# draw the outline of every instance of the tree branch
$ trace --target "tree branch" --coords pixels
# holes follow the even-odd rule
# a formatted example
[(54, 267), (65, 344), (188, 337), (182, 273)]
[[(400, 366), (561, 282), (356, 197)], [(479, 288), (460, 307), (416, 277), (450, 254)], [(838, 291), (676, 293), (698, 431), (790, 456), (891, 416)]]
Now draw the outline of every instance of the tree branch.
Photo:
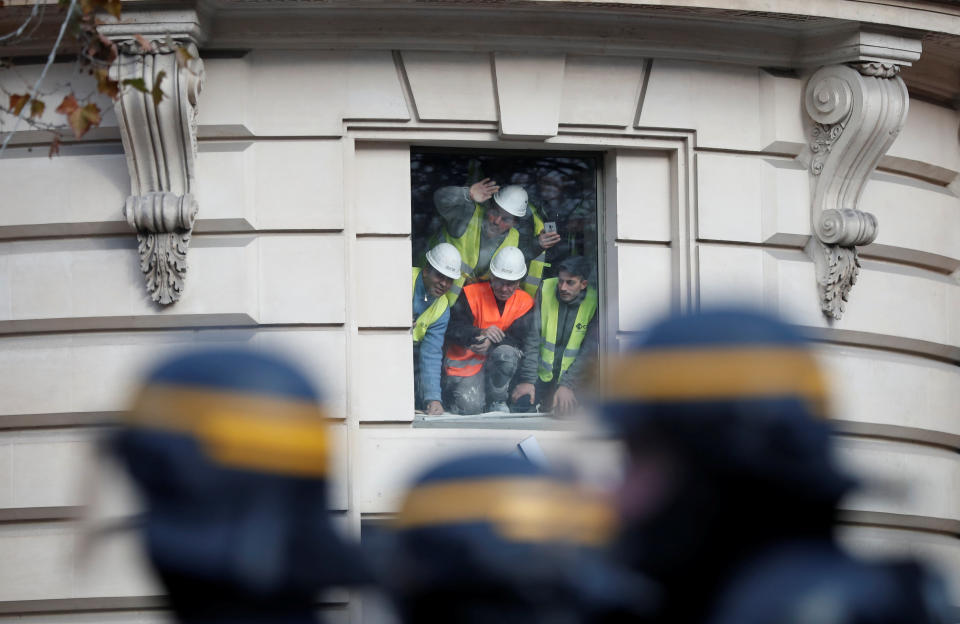
[[(49, 69), (52, 65), (67, 28), (76, 6), (76, 0), (71, 0), (65, 17), (53, 47), (51, 50), (40, 76), (34, 85), (29, 95), (31, 100), (35, 97)], [(17, 131), (28, 106), (24, 106), (18, 115), (12, 129), (7, 135), (0, 146), (0, 157), (4, 153), (9, 142), (12, 137)]]
[(1, 42), (21, 36), (26, 28), (37, 16), (39, 10), (42, 3), (41, 0), (36, 0), (33, 6), (31, 13), (23, 23), (14, 31), (5, 35), (0, 36), (0, 42)]

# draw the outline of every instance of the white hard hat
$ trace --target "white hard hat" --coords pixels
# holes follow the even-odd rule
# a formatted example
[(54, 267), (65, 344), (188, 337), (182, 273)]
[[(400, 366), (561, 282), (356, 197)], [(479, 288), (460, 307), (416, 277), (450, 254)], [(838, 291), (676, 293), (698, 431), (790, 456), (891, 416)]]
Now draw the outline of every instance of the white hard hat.
[(444, 275), (455, 280), (461, 278), (461, 257), (459, 251), (450, 243), (444, 242), (437, 245), (426, 253), (426, 258), (432, 267)]
[(525, 259), (521, 250), (517, 247), (505, 247), (495, 254), (490, 264), (490, 272), (495, 276), (501, 279), (512, 281), (523, 279), (527, 269)]
[(507, 212), (519, 218), (526, 217), (527, 211), (528, 195), (524, 188), (518, 185), (510, 185), (502, 188), (493, 195), (494, 202), (501, 208)]

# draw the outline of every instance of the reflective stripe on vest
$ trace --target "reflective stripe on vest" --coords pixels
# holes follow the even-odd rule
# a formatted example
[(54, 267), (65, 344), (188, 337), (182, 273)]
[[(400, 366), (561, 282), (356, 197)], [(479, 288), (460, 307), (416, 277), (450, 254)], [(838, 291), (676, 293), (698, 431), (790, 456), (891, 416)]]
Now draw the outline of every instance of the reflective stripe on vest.
[[(540, 381), (552, 382), (558, 329), (559, 303), (556, 294), (558, 281), (556, 277), (543, 281), (541, 296), (541, 336), (539, 374)], [(562, 355), (560, 379), (575, 360), (586, 335), (588, 326), (595, 314), (598, 306), (597, 292), (592, 286), (588, 286), (586, 294), (580, 303), (571, 333)]]
[[(484, 208), (476, 203), (474, 212), (463, 235), (457, 238), (452, 237), (444, 228), (443, 235), (445, 240), (456, 247), (460, 254), (462, 262), (461, 271), (461, 278), (455, 281), (446, 295), (449, 304), (451, 308), (457, 300), (465, 284), (476, 280), (474, 272), (479, 260), (482, 232), (482, 223), (484, 215)], [(514, 228), (510, 228), (504, 240), (495, 251), (493, 256), (503, 248), (509, 246), (519, 246), (519, 232)]]
[[(533, 298), (518, 288), (505, 303), (502, 316), (489, 282), (482, 282), (466, 286), (463, 291), (474, 317), (474, 327), (482, 329), (495, 325), (505, 333), (513, 323), (529, 311), (534, 305)], [(468, 377), (476, 374), (481, 370), (487, 355), (477, 353), (463, 346), (452, 344), (447, 349), (445, 361), (445, 369), (448, 376)]]
[(529, 267), (522, 286), (523, 290), (534, 297), (541, 284), (543, 275), (545, 268), (550, 265), (546, 261), (546, 251), (542, 251), (537, 257), (530, 261)]
[[(546, 250), (543, 250), (537, 257), (530, 261), (522, 289), (534, 298), (540, 286), (545, 268), (550, 265), (546, 261)], [(532, 216), (534, 227), (534, 235), (537, 236), (544, 230), (544, 223), (540, 216), (537, 207), (528, 203)]]
[[(420, 343), (424, 337), (430, 326), (439, 320), (448, 307), (448, 303), (446, 297), (437, 297), (434, 302), (421, 313), (414, 323), (413, 330), (413, 340), (414, 344)], [(413, 288), (412, 297), (416, 290), (416, 282), (422, 270), (417, 267), (413, 267)]]

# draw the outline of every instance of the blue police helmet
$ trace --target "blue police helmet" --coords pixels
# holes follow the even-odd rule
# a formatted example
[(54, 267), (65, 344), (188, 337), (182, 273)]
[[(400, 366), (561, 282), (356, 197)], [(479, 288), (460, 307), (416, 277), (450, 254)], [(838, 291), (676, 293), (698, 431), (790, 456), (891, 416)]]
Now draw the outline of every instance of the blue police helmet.
[(553, 610), (572, 612), (607, 611), (641, 612), (653, 602), (653, 591), (647, 582), (608, 566), (598, 555), (614, 530), (615, 514), (607, 501), (580, 488), (568, 478), (516, 457), (493, 454), (476, 454), (441, 462), (417, 477), (406, 496), (395, 521), (395, 541), (387, 578), (407, 621), (426, 621), (441, 616), (453, 622), (460, 616), (494, 620), (522, 613), (542, 613)]
[(790, 489), (796, 497), (836, 502), (855, 482), (838, 469), (833, 458), (828, 417), (828, 389), (826, 380), (812, 353), (808, 340), (798, 330), (771, 316), (746, 310), (719, 310), (666, 319), (652, 326), (641, 339), (609, 361), (600, 413), (615, 432), (632, 444), (642, 444), (644, 440), (661, 439), (675, 446), (699, 464), (738, 479), (746, 478)]
[(327, 482), (331, 440), (318, 390), (299, 370), (280, 358), (240, 348), (211, 348), (174, 356), (156, 367), (146, 378), (111, 445), (142, 494), (145, 505), (144, 531), (148, 553), (161, 576), (210, 583), (258, 596), (295, 592), (311, 593), (324, 586), (365, 581), (368, 575), (356, 552), (341, 541), (331, 529), (327, 509)]

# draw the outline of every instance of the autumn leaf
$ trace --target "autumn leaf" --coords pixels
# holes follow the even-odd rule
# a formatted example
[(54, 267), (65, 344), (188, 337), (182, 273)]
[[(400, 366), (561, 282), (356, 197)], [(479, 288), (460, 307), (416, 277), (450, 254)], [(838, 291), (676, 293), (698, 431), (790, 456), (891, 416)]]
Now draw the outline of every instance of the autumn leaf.
[(81, 138), (93, 126), (98, 126), (101, 121), (100, 111), (96, 104), (90, 103), (81, 108), (73, 94), (68, 94), (55, 112), (66, 115), (69, 124), (73, 130), (77, 139)]
[(42, 100), (33, 99), (30, 103), (30, 118), (37, 118), (41, 117), (44, 113), (45, 109), (45, 104)]
[(96, 104), (90, 103), (68, 115), (68, 122), (73, 130), (77, 139), (81, 138), (92, 126), (98, 126), (101, 121), (100, 111)]
[(109, 74), (109, 70), (106, 68), (96, 68), (95, 73), (97, 80), (97, 85), (98, 91), (114, 99), (118, 98), (120, 91), (120, 86), (118, 81), (110, 79)]
[(124, 86), (128, 86), (140, 92), (145, 94), (149, 93), (143, 78), (137, 78), (133, 79), (125, 79), (120, 82)]
[(11, 94), (9, 97), (9, 107), (12, 111), (14, 115), (20, 115), (22, 110), (29, 100), (30, 98), (28, 94)]
[(102, 50), (106, 51), (106, 54), (99, 57), (100, 58), (107, 63), (112, 63), (119, 57), (119, 52), (117, 44), (102, 34), (98, 32), (97, 34)]
[(81, 9), (84, 15), (89, 15), (100, 9), (105, 10), (115, 18), (120, 19), (122, 11), (121, 4), (121, 0), (81, 0)]
[(155, 106), (158, 106), (164, 96), (161, 86), (163, 80), (166, 76), (166, 71), (161, 70), (156, 75), (152, 91), (152, 95)]
[(144, 52), (153, 52), (154, 48), (153, 44), (140, 34), (135, 34), (134, 38)]
[(59, 155), (61, 142), (61, 138), (59, 134), (55, 134), (51, 143), (50, 148), (48, 155), (48, 158), (51, 158), (56, 155)]
[(68, 115), (78, 109), (79, 105), (74, 95), (72, 94), (68, 94), (57, 108), (56, 112), (60, 114)]
[(186, 47), (181, 45), (176, 47), (176, 59), (179, 67), (184, 68), (188, 68), (190, 61), (195, 59), (196, 57), (190, 53), (190, 52)]

